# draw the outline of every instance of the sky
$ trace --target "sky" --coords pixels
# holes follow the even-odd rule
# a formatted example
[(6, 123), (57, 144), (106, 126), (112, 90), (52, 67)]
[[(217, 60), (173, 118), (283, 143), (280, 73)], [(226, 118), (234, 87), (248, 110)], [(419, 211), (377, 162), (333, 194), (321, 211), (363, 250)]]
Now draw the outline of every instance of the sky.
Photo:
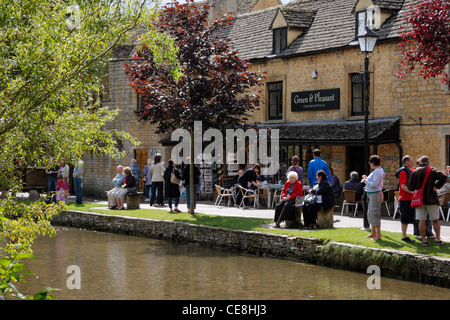
[[(167, 3), (172, 2), (172, 0), (162, 0), (162, 5), (163, 5)], [(281, 0), (282, 3), (285, 4), (291, 1), (292, 0)], [(179, 3), (183, 3), (186, 1), (184, 0), (178, 0)], [(204, 1), (202, 0), (198, 0), (199, 1)], [(198, 1), (196, 0), (196, 2)]]

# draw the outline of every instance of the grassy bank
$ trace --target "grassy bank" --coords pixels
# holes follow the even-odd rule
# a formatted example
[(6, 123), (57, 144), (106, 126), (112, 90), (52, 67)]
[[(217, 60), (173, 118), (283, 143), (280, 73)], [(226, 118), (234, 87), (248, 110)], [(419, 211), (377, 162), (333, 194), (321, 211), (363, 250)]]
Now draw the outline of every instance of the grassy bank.
[(330, 241), (346, 243), (373, 248), (390, 249), (406, 251), (414, 253), (426, 254), (435, 256), (450, 257), (450, 244), (440, 247), (435, 244), (434, 240), (429, 241), (429, 247), (423, 248), (420, 241), (409, 243), (401, 242), (401, 233), (394, 232), (382, 231), (382, 241), (374, 241), (365, 237), (368, 234), (359, 230), (359, 228), (342, 228), (307, 230), (277, 229), (270, 229), (262, 226), (266, 224), (272, 224), (273, 220), (255, 218), (231, 217), (203, 214), (191, 215), (187, 213), (169, 213), (168, 210), (152, 209), (126, 210), (119, 210), (121, 211), (99, 209), (102, 205), (88, 203), (81, 205), (69, 204), (69, 210), (73, 210), (98, 213), (102, 214), (126, 216), (162, 220), (170, 220), (178, 222), (184, 222), (201, 225), (228, 228), (235, 230), (253, 231), (320, 239), (326, 241)]

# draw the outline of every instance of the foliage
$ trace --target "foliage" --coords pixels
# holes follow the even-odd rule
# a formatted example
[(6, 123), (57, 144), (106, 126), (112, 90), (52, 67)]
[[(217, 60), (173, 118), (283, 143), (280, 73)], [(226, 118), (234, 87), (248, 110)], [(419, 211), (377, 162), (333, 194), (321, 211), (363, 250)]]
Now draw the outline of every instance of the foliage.
[(403, 58), (401, 62), (402, 66), (399, 74), (402, 78), (408, 73), (415, 69), (417, 63), (421, 68), (419, 74), (425, 78), (428, 78), (443, 75), (442, 81), (448, 84), (450, 83), (449, 74), (445, 72), (446, 67), (450, 62), (450, 1), (446, 0), (421, 0), (413, 5), (406, 14), (406, 19), (407, 27), (401, 35), (401, 41), (399, 45), (402, 49)]
[[(124, 1), (110, 0), (81, 0), (71, 6), (72, 2), (64, 0), (40, 0), (0, 1), (0, 181), (4, 188), (16, 182), (15, 173), (18, 167), (35, 166), (43, 167), (50, 164), (50, 158), (65, 158), (69, 163), (88, 152), (105, 154), (117, 158), (124, 154), (117, 148), (119, 140), (129, 140), (135, 144), (139, 143), (127, 133), (119, 131), (108, 125), (117, 115), (117, 111), (100, 105), (109, 60), (115, 47), (122, 44), (133, 44), (136, 40), (136, 33), (144, 22), (156, 15), (159, 5), (150, 8), (151, 1), (141, 0)], [(170, 61), (172, 57), (169, 45), (159, 51), (154, 42), (165, 38), (153, 32), (151, 37), (144, 39), (153, 50)]]
[(207, 3), (195, 3), (191, 0), (184, 4), (171, 2), (163, 8), (157, 20), (153, 20), (156, 29), (173, 39), (178, 49), (177, 54), (182, 73), (177, 80), (171, 76), (172, 65), (155, 61), (155, 56), (145, 44), (138, 51), (134, 58), (135, 62), (125, 65), (126, 71), (130, 78), (132, 87), (142, 98), (143, 106), (139, 113), (142, 119), (157, 125), (157, 132), (167, 134), (179, 128), (191, 129), (195, 121), (202, 121), (203, 127), (221, 129), (242, 127), (248, 119), (248, 114), (257, 109), (260, 101), (260, 96), (256, 94), (248, 94), (249, 90), (256, 86), (262, 85), (265, 77), (264, 72), (250, 72), (250, 63), (240, 58), (237, 51), (230, 45), (230, 40), (222, 35), (226, 27), (232, 24), (233, 17), (229, 17), (209, 23), (208, 18), (209, 7)]
[[(24, 281), (21, 275), (26, 269), (21, 259), (31, 257), (31, 245), (36, 236), (54, 234), (49, 220), (64, 208), (62, 204), (46, 205), (41, 202), (25, 205), (15, 200), (13, 196), (22, 186), (19, 172), (30, 166), (48, 167), (54, 159), (65, 158), (69, 163), (87, 153), (100, 153), (115, 157), (123, 155), (118, 148), (118, 141), (126, 139), (137, 145), (138, 142), (127, 133), (119, 131), (108, 125), (119, 112), (101, 105), (101, 97), (108, 64), (115, 47), (122, 44), (133, 45), (136, 40), (136, 33), (142, 24), (155, 16), (160, 3), (144, 0), (79, 0), (75, 2), (68, 0), (18, 0), (14, 1), (0, 1), (0, 190), (10, 190), (9, 198), (0, 202), (0, 242), (3, 253), (1, 257), (0, 279), (2, 299), (12, 294), (23, 299), (16, 289), (13, 282)], [(151, 31), (150, 36), (142, 40), (159, 56), (170, 62), (173, 58), (169, 41), (164, 42), (165, 36)], [(35, 298), (47, 298), (52, 288), (39, 293)], [(177, 67), (176, 61), (172, 72), (176, 77)], [(158, 47), (158, 43), (167, 43), (163, 48)]]
[[(51, 225), (50, 221), (53, 216), (58, 214), (63, 209), (67, 207), (63, 204), (59, 203), (48, 205), (41, 201), (28, 204), (19, 202), (11, 197), (0, 201), (0, 243), (2, 244), (0, 258), (0, 299), (6, 299), (9, 295), (23, 299), (27, 298), (16, 289), (15, 282), (26, 282), (23, 275), (30, 273), (26, 269), (25, 265), (22, 259), (29, 258), (33, 258), (31, 246), (35, 238), (39, 235), (54, 235), (55, 231)], [(51, 298), (51, 296), (44, 295), (45, 289), (39, 297), (46, 297)]]

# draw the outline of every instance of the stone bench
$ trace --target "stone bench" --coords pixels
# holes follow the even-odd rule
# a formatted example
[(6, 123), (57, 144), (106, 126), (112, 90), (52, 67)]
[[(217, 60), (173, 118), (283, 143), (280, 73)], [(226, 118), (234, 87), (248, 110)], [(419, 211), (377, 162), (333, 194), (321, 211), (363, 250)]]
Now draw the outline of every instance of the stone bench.
[(301, 224), (302, 214), (302, 205), (296, 205), (295, 208), (295, 221), (297, 224)]
[(24, 191), (28, 191), (29, 193), (28, 200), (34, 201), (35, 200), (40, 200), (40, 194), (44, 193), (45, 187), (41, 186), (34, 186), (29, 187), (23, 187), (22, 190)]
[(140, 201), (141, 197), (143, 194), (143, 192), (137, 192), (135, 193), (127, 193), (127, 199), (126, 201), (127, 205), (127, 209), (140, 209)]
[(331, 208), (325, 211), (324, 210), (323, 208), (320, 208), (317, 213), (317, 223), (318, 227), (323, 228), (333, 228), (333, 223), (334, 215), (333, 217), (334, 212), (334, 208)]

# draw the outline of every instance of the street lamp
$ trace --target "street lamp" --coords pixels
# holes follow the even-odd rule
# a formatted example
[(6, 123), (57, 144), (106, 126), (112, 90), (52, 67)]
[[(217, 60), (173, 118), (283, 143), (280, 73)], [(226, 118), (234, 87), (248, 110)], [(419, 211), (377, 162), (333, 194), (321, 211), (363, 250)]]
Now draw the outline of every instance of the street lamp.
[[(363, 77), (364, 85), (364, 154), (365, 174), (369, 175), (369, 165), (368, 161), (369, 157), (368, 126), (369, 106), (369, 89), (370, 73), (368, 69), (369, 67), (369, 56), (373, 51), (378, 38), (378, 35), (372, 30), (366, 26), (364, 33), (358, 35), (357, 38), (360, 48), (361, 52), (365, 55), (364, 62), (364, 73)], [(364, 229), (369, 229), (369, 224), (367, 218), (367, 202), (366, 204), (364, 214)]]

